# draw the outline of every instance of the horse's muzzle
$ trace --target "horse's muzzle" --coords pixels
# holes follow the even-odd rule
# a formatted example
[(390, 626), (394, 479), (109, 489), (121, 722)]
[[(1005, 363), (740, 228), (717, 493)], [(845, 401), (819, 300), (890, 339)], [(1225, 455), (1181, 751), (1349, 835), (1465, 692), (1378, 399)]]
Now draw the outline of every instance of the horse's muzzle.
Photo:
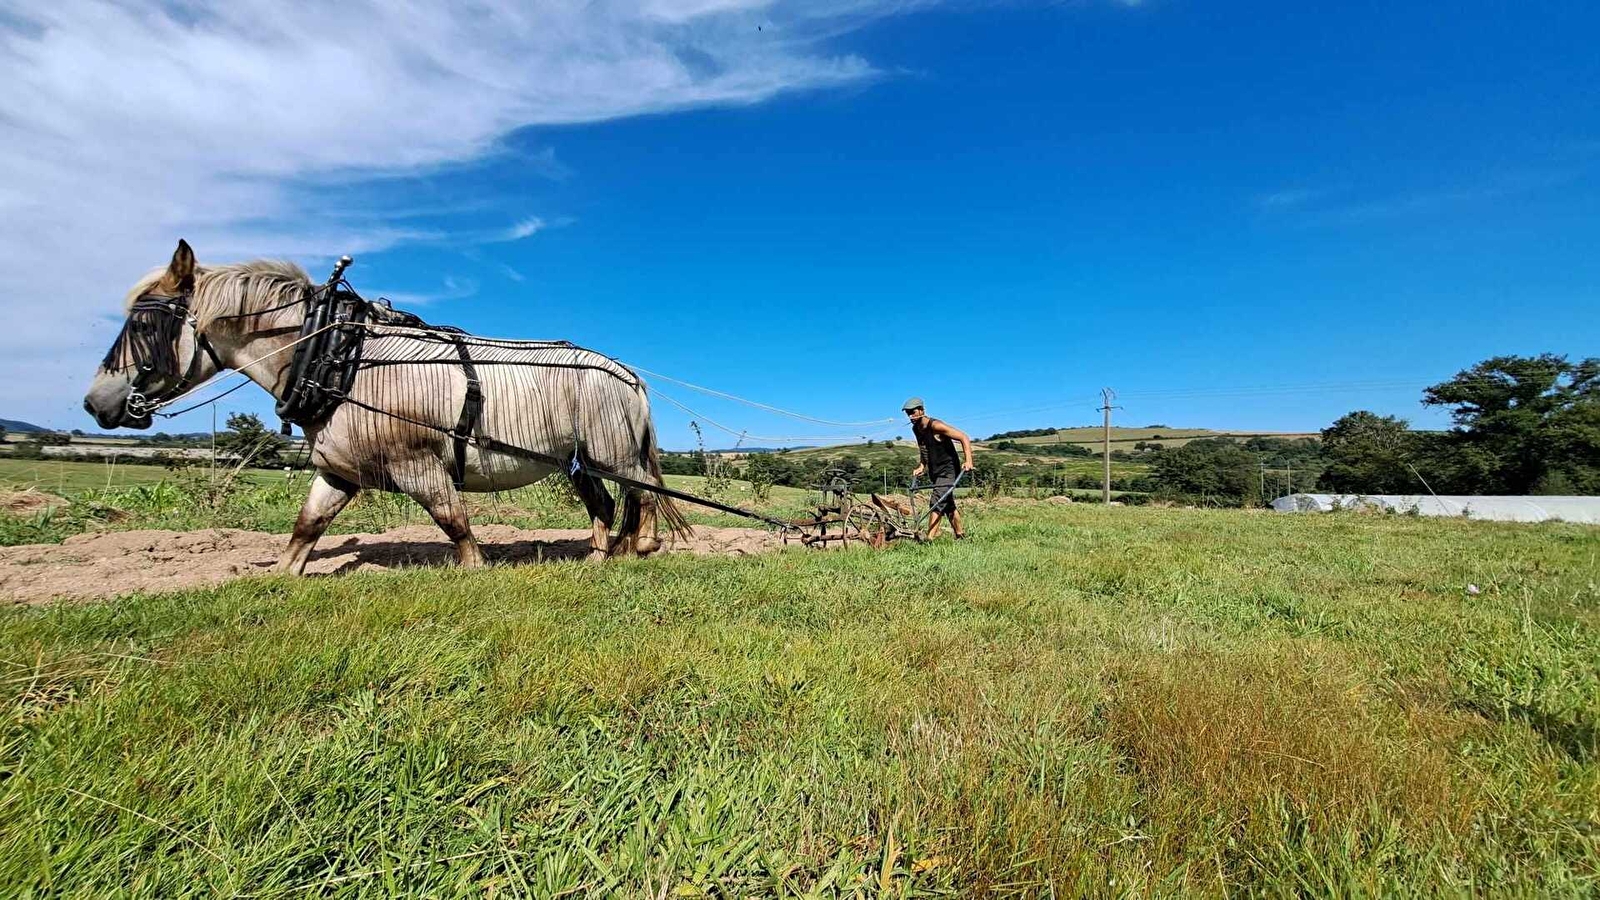
[(127, 407), (127, 401), (132, 389), (131, 383), (125, 378), (114, 375), (101, 374), (96, 379), (84, 397), (83, 407), (101, 427), (109, 429), (123, 427), (139, 429), (151, 427), (152, 419), (149, 415), (131, 416)]

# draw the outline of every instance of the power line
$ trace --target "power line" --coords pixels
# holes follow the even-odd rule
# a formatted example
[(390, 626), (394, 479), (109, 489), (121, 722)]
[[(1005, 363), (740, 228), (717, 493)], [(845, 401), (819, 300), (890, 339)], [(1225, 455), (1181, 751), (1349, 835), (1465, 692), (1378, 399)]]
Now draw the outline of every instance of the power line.
[[(840, 435), (767, 435), (751, 434), (746, 430), (736, 429), (721, 423), (689, 407), (680, 401), (656, 388), (651, 391), (652, 395), (660, 397), (698, 421), (703, 422), (742, 440), (755, 440), (767, 442), (827, 442), (838, 441), (848, 436)], [(895, 431), (898, 427), (899, 424), (873, 432), (865, 436), (872, 438)]]
[(664, 380), (707, 395), (733, 401), (770, 412), (799, 420), (823, 425), (850, 428), (867, 427), (899, 422), (896, 418), (891, 417), (861, 422), (839, 422), (810, 416), (740, 397), (721, 391), (697, 385), (659, 373), (654, 372), (632, 363), (624, 363), (631, 368), (654, 378)]

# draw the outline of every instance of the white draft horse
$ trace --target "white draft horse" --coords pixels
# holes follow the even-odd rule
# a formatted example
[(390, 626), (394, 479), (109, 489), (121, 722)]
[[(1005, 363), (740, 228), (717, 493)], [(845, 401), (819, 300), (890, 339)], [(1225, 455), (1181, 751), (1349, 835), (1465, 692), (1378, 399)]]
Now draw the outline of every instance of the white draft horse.
[[(488, 492), (527, 486), (563, 469), (592, 518), (591, 559), (620, 554), (646, 555), (661, 547), (655, 533), (658, 513), (675, 533), (688, 534), (691, 527), (669, 498), (627, 487), (618, 535), (610, 537), (616, 506), (602, 480), (585, 470), (590, 466), (647, 484), (664, 485), (645, 384), (631, 370), (600, 354), (560, 342), (520, 342), (470, 338), (482, 396), (481, 414), (459, 470), (451, 430), (457, 426), (469, 384), (455, 344), (420, 330), (373, 324), (365, 328), (357, 371), (343, 401), (325, 420), (305, 429), (316, 473), (278, 569), (302, 575), (313, 547), (333, 519), (361, 488), (403, 492), (421, 504), (455, 545), (459, 564), (476, 567), (484, 562), (459, 491)], [(225, 369), (236, 369), (280, 400), (288, 389), (293, 352), (314, 286), (301, 268), (285, 262), (261, 261), (211, 267), (198, 267), (191, 247), (181, 239), (169, 265), (146, 276), (128, 293), (128, 320), (95, 375), (83, 405), (102, 427), (150, 428), (150, 408)], [(577, 459), (584, 465), (572, 469), (549, 461)], [(531, 451), (528, 457), (487, 448), (498, 447)]]

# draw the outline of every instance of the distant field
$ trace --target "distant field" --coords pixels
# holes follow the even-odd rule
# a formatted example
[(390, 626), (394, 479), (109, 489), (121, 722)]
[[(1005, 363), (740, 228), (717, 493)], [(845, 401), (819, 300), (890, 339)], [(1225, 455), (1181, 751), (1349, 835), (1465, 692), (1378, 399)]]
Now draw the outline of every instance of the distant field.
[[(855, 456), (867, 472), (881, 474), (886, 466), (891, 484), (897, 476), (904, 480), (915, 463), (917, 449), (913, 442), (907, 441), (893, 444), (877, 443), (869, 447), (864, 444), (843, 445), (790, 451), (787, 455), (796, 460), (811, 458), (837, 458), (847, 454)], [(1099, 457), (1061, 457), (1038, 455), (995, 449), (981, 442), (975, 442), (974, 453), (992, 456), (1007, 464), (1020, 463), (1049, 465), (1070, 475), (1102, 473)], [(1134, 476), (1148, 471), (1147, 464), (1113, 460), (1113, 477)], [(1049, 438), (1039, 439), (1023, 439), (1030, 443), (1051, 443)], [(1130, 444), (1113, 449), (1133, 449)]]
[(915, 443), (909, 441), (895, 442), (877, 441), (870, 446), (863, 444), (847, 444), (799, 449), (788, 451), (786, 455), (797, 460), (820, 457), (833, 458), (847, 453), (855, 456), (862, 461), (864, 466), (871, 464), (882, 464), (898, 458), (915, 458), (917, 452)]
[(73, 436), (72, 444), (82, 444), (112, 446), (152, 446), (149, 442), (136, 438), (89, 436)]
[[(84, 490), (152, 483), (172, 479), (172, 473), (162, 466), (146, 465), (109, 465), (105, 463), (46, 460), (23, 460), (0, 457), (0, 487), (15, 489), (35, 488), (60, 494), (72, 493)], [(250, 470), (245, 473), (247, 480), (262, 481), (273, 478), (282, 480), (282, 473), (270, 470)]]
[[(1132, 449), (1131, 445), (1141, 441), (1160, 443), (1164, 448), (1181, 446), (1194, 439), (1212, 437), (1233, 437), (1243, 439), (1259, 436), (1292, 439), (1320, 437), (1318, 433), (1293, 433), (1250, 431), (1218, 431), (1201, 428), (1136, 428), (1112, 427), (1112, 449)], [(1098, 427), (1079, 427), (1059, 430), (1053, 435), (1005, 439), (1024, 444), (1076, 444), (1094, 449), (1101, 446), (1103, 439), (1103, 429)]]

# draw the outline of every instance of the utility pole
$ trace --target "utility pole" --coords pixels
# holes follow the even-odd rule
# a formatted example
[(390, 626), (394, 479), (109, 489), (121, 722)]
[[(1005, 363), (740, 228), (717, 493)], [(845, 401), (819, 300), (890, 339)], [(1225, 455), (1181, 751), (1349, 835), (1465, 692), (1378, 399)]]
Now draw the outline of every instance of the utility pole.
[(1103, 405), (1102, 409), (1104, 417), (1103, 444), (1103, 503), (1108, 505), (1111, 501), (1111, 462), (1110, 451), (1111, 433), (1111, 412), (1114, 407), (1111, 402), (1115, 396), (1115, 392), (1109, 388), (1102, 388)]

